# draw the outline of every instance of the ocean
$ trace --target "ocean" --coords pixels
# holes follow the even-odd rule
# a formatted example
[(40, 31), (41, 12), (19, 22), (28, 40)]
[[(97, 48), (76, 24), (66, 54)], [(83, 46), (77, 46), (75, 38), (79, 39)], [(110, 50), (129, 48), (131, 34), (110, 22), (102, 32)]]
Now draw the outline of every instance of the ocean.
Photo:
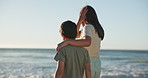
[[(0, 49), (0, 78), (53, 78), (56, 70), (57, 64), (55, 60), (53, 59), (56, 53), (55, 49)], [(132, 50), (101, 50), (101, 57), (100, 55), (101, 61), (101, 78), (148, 78), (148, 51)]]

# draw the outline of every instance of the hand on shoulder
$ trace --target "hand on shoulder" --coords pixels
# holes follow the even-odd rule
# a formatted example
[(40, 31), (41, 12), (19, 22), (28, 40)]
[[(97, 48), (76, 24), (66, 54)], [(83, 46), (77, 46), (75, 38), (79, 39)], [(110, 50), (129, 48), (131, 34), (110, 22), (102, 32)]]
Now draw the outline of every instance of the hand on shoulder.
[(56, 51), (59, 52), (60, 49), (68, 45), (68, 40), (66, 40), (62, 42), (57, 45)]

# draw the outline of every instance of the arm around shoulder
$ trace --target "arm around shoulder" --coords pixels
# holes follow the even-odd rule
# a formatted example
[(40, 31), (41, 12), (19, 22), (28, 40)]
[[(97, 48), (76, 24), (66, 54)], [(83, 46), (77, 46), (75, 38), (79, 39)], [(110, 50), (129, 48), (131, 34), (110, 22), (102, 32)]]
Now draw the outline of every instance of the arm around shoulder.
[(73, 40), (71, 40), (67, 41), (67, 44), (75, 46), (83, 47), (87, 47), (91, 45), (91, 37), (89, 36), (85, 36), (85, 39)]
[(85, 39), (73, 40), (66, 40), (62, 42), (59, 44), (58, 43), (58, 47), (55, 49), (58, 51), (65, 46), (70, 45), (81, 47), (87, 47), (91, 45), (91, 37), (89, 36), (85, 36)]

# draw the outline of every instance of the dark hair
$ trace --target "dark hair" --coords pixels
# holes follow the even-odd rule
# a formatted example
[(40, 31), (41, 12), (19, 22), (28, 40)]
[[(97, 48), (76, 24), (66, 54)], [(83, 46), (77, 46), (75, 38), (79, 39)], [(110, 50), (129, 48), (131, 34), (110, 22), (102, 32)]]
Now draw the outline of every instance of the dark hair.
[(86, 19), (85, 20), (89, 23), (93, 25), (95, 29), (98, 34), (98, 35), (101, 39), (102, 41), (104, 38), (104, 31), (101, 25), (98, 20), (97, 15), (94, 9), (92, 9), (94, 8), (88, 5), (86, 6), (81, 10), (83, 10), (85, 8), (89, 9), (88, 10), (86, 14)]
[(69, 21), (66, 21), (61, 24), (61, 28), (62, 34), (66, 37), (70, 39), (75, 39), (77, 35), (77, 27), (75, 23), (71, 21), (67, 20)]

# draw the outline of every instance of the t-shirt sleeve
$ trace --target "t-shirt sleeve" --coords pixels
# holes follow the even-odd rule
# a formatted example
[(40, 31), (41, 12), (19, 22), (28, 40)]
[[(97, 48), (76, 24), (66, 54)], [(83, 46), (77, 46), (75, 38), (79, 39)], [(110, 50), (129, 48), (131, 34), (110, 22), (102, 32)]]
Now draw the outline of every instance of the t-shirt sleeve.
[(55, 55), (54, 60), (58, 61), (62, 61), (65, 62), (65, 53), (63, 49), (62, 49)]
[(88, 25), (86, 25), (84, 29), (85, 31), (85, 35), (90, 36), (91, 38), (92, 34), (92, 27)]

